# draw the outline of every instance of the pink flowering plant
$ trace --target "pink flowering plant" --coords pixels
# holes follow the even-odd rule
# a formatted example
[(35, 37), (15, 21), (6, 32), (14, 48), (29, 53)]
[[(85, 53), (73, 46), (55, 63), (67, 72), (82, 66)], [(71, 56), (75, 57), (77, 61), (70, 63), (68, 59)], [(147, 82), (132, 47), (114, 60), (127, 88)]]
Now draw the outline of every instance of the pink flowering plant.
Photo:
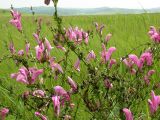
[[(160, 56), (160, 33), (155, 27), (151, 26), (148, 34), (152, 41), (139, 46), (120, 58), (116, 58), (115, 53), (119, 50), (114, 46), (110, 46), (109, 42), (112, 40), (112, 32), (104, 36), (105, 25), (95, 22), (92, 30), (85, 30), (81, 28), (72, 26), (65, 28), (62, 23), (62, 19), (58, 15), (57, 6), (58, 0), (45, 0), (44, 2), (47, 6), (53, 1), (55, 9), (54, 18), (56, 25), (49, 27), (53, 35), (51, 39), (42, 33), (42, 20), (40, 19), (34, 21), (37, 25), (37, 30), (33, 32), (33, 39), (35, 39), (34, 44), (32, 44), (28, 41), (23, 28), (23, 24), (21, 20), (22, 15), (17, 11), (13, 9), (11, 11), (12, 19), (8, 22), (16, 28), (24, 38), (24, 48), (19, 50), (16, 49), (13, 40), (8, 44), (10, 53), (7, 57), (13, 60), (18, 69), (13, 73), (11, 73), (10, 78), (16, 81), (15, 86), (23, 85), (24, 87), (20, 94), (12, 93), (11, 94), (17, 97), (25, 112), (25, 109), (30, 115), (29, 119), (39, 119), (43, 120), (58, 119), (70, 120), (71, 119), (77, 119), (80, 114), (78, 110), (85, 111), (89, 114), (89, 119), (110, 119), (108, 120), (117, 119), (124, 119), (128, 120), (152, 118), (159, 119), (160, 115), (158, 114), (160, 103), (160, 95), (155, 94), (158, 88), (159, 90), (159, 83), (153, 80), (154, 74), (160, 74), (160, 71), (155, 71), (155, 65), (159, 64)], [(8, 117), (13, 117), (17, 119), (24, 119), (23, 115), (27, 113), (21, 113), (18, 106), (17, 110), (12, 109), (10, 105), (4, 106), (0, 98), (0, 118), (3, 120)], [(100, 51), (96, 52), (96, 49), (91, 49), (89, 45), (92, 41), (93, 43), (92, 36), (97, 35), (100, 42)], [(136, 50), (143, 46), (144, 50), (140, 51), (139, 54), (135, 54)]]

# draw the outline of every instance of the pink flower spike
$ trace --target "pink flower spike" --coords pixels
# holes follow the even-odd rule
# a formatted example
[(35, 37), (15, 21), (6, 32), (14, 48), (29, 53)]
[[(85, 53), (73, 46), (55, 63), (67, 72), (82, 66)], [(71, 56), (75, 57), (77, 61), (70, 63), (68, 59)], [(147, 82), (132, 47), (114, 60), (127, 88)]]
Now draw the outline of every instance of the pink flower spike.
[(45, 97), (45, 92), (42, 90), (36, 90), (33, 92), (33, 96), (35, 96), (41, 98)]
[(149, 70), (147, 74), (149, 76), (153, 75), (156, 71), (154, 70)]
[(65, 101), (70, 101), (70, 95), (65, 91), (63, 87), (59, 86), (56, 86), (54, 87), (55, 95), (60, 96), (63, 98), (62, 101), (62, 106), (64, 102)]
[(54, 107), (54, 111), (57, 117), (58, 115), (59, 117), (60, 111), (60, 96), (53, 96), (52, 99)]
[(43, 115), (39, 112), (35, 112), (35, 116), (39, 117), (41, 120), (47, 120), (47, 117)]
[(105, 87), (108, 89), (109, 89), (113, 88), (113, 84), (108, 80), (110, 79), (105, 79), (104, 82)]
[(19, 50), (18, 53), (19, 56), (23, 56), (24, 54), (24, 50)]
[(0, 111), (0, 118), (1, 120), (5, 120), (6, 116), (9, 112), (9, 109), (5, 108), (2, 108)]
[(60, 86), (56, 86), (54, 87), (55, 93), (55, 94), (59, 96), (64, 96), (62, 95), (69, 94)]
[(50, 66), (52, 69), (52, 71), (58, 70), (59, 72), (63, 73), (63, 70), (61, 66), (60, 65), (60, 64), (54, 62), (54, 58), (52, 58), (48, 61), (50, 62)]
[(65, 52), (66, 52), (66, 49), (60, 45), (55, 47), (59, 49), (60, 49)]
[(139, 64), (140, 62), (137, 56), (133, 54), (131, 54), (129, 55), (129, 59), (131, 59), (134, 63), (135, 64), (139, 67)]
[(40, 44), (40, 42), (39, 35), (35, 33), (33, 33), (33, 37), (34, 37), (38, 44)]
[(91, 60), (96, 58), (96, 56), (93, 50), (91, 50), (87, 56), (86, 60), (88, 61), (92, 61)]
[(111, 59), (109, 64), (109, 68), (111, 68), (113, 64), (116, 64), (116, 60), (115, 59)]
[(112, 34), (110, 33), (106, 35), (105, 42), (108, 43), (112, 36)]
[(43, 69), (40, 69), (38, 70), (34, 68), (29, 68), (29, 71), (32, 76), (31, 77), (31, 82), (30, 80), (31, 84), (35, 83), (35, 81), (38, 77), (40, 75), (43, 73)]
[(35, 47), (36, 52), (36, 56), (37, 60), (41, 61), (40, 60), (42, 59), (44, 50), (44, 47), (43, 42), (42, 44)]
[(43, 70), (42, 69), (38, 70), (35, 68), (29, 68), (29, 71), (27, 68), (23, 67), (20, 68), (18, 73), (15, 73), (11, 74), (11, 78), (13, 78), (17, 80), (19, 82), (26, 84), (34, 84), (35, 82), (35, 81), (40, 74), (42, 74)]
[(53, 48), (48, 40), (45, 38), (45, 44), (48, 51), (49, 53)]
[(15, 11), (11, 10), (11, 12), (12, 18), (9, 22), (18, 29), (18, 31), (22, 32), (20, 31), (22, 31), (21, 18), (21, 14), (17, 12), (19, 11)]
[(156, 96), (154, 92), (155, 91), (151, 91), (151, 99), (152, 100), (148, 99), (148, 103), (150, 108), (151, 115), (153, 115), (157, 110), (160, 104), (160, 96)]
[(125, 115), (126, 119), (127, 120), (133, 120), (133, 118), (132, 114), (130, 110), (126, 108), (124, 108), (123, 111)]
[(73, 79), (68, 76), (68, 82), (72, 89), (71, 88), (71, 93), (73, 93), (77, 92), (78, 88), (78, 87), (75, 81), (71, 80)]
[(30, 48), (30, 43), (27, 43), (26, 46), (26, 54), (28, 57)]
[(15, 50), (13, 42), (10, 42), (9, 49), (11, 53), (11, 54), (15, 54), (16, 50)]
[(79, 58), (78, 58), (74, 65), (75, 70), (78, 70), (76, 71), (80, 72), (80, 62)]

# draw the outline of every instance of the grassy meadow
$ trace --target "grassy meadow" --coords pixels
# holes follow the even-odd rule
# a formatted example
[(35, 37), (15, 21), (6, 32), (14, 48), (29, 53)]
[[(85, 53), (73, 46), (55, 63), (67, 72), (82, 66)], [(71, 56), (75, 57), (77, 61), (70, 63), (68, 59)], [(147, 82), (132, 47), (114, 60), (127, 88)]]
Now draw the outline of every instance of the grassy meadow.
[[(112, 37), (109, 43), (109, 46), (114, 46), (118, 49), (114, 54), (113, 58), (118, 58), (124, 56), (134, 48), (139, 45), (151, 41), (147, 33), (149, 31), (149, 27), (153, 25), (159, 28), (160, 24), (160, 14), (127, 14), (125, 15), (118, 14), (114, 15), (80, 16), (62, 16), (63, 22), (63, 26), (67, 28), (67, 27), (72, 26), (77, 26), (86, 30), (96, 30), (92, 22), (97, 22), (100, 24), (105, 24), (105, 28), (103, 32), (103, 37), (108, 33), (112, 33)], [(9, 53), (7, 49), (7, 45), (11, 39), (14, 41), (16, 51), (17, 50), (24, 49), (24, 39), (27, 39), (31, 43), (32, 47), (31, 51), (34, 53), (35, 49), (36, 43), (32, 35), (36, 30), (36, 25), (33, 21), (37, 18), (42, 18), (42, 36), (46, 36), (48, 40), (52, 41), (53, 37), (50, 30), (50, 26), (56, 26), (56, 25), (52, 17), (48, 16), (36, 16), (22, 15), (22, 23), (24, 31), (26, 36), (22, 36), (9, 22), (11, 18), (7, 12), (5, 16), (0, 13), (0, 58)], [(26, 88), (25, 86), (21, 84), (16, 82), (16, 80), (10, 79), (10, 74), (18, 71), (19, 67), (15, 66), (14, 62), (7, 58), (6, 60), (2, 60), (0, 64), (0, 105), (5, 106), (9, 106), (11, 112), (17, 114), (17, 116), (21, 116), (22, 119), (30, 120), (34, 118), (34, 120), (38, 119), (33, 115), (34, 111), (27, 111), (24, 106), (20, 98), (21, 97), (17, 98), (15, 95), (19, 96), (23, 93)], [(83, 101), (78, 101), (80, 96), (76, 95), (73, 99), (78, 103), (79, 102), (82, 109), (78, 109), (77, 113), (78, 115), (76, 119), (79, 120), (86, 120), (90, 118), (90, 114), (87, 110), (83, 105)], [(95, 36), (89, 40), (89, 44), (90, 50), (94, 50), (97, 56), (100, 56), (101, 46), (100, 42), (97, 35), (93, 35)], [(58, 81), (52, 80), (47, 80), (45, 84), (50, 88), (59, 83)], [(59, 59), (64, 54), (55, 48), (52, 52), (52, 55), (55, 56)], [(49, 113), (48, 118), (53, 118), (53, 108), (51, 107), (48, 112)], [(134, 53), (140, 55), (139, 51), (144, 49), (142, 47), (133, 52)], [(6, 120), (16, 119), (15, 116), (9, 115)], [(159, 76), (158, 73), (153, 76), (154, 81), (159, 79)], [(70, 54), (72, 63), (75, 59), (74, 55)], [(78, 75), (85, 78), (85, 71)], [(154, 68), (159, 72), (159, 65)], [(83, 72), (83, 65), (81, 65), (82, 70)], [(82, 80), (76, 80), (80, 82)], [(147, 102), (145, 106), (147, 108)]]

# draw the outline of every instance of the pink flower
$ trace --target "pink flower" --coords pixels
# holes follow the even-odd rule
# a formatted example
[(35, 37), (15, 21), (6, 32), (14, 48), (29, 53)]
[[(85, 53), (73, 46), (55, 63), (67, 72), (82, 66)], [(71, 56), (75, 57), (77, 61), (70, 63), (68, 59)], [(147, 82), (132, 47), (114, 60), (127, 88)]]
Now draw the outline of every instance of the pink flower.
[(60, 112), (60, 96), (53, 96), (52, 99), (54, 107), (54, 111), (57, 116), (59, 116)]
[(138, 57), (136, 56), (137, 55), (131, 54), (129, 55), (129, 59), (133, 61), (133, 63), (137, 65), (139, 67), (140, 62)]
[(144, 80), (147, 85), (149, 85), (150, 81), (150, 77), (155, 73), (155, 70), (149, 70), (147, 74), (144, 76)]
[(105, 42), (108, 43), (112, 36), (112, 34), (110, 33), (106, 35)]
[(72, 89), (71, 88), (71, 93), (73, 93), (77, 92), (78, 88), (78, 87), (75, 81), (71, 80), (73, 79), (68, 76), (68, 82)]
[(35, 68), (30, 68), (28, 69), (24, 67), (22, 67), (20, 68), (18, 73), (15, 73), (11, 74), (11, 78), (13, 78), (17, 80), (19, 82), (26, 84), (34, 84), (35, 82), (35, 81), (39, 75), (43, 73), (43, 69), (38, 70)]
[(5, 120), (7, 113), (8, 115), (9, 109), (5, 108), (4, 109), (3, 107), (0, 111), (0, 118), (1, 120)]
[(91, 60), (96, 58), (96, 56), (93, 50), (91, 50), (87, 56), (86, 60), (88, 61), (92, 61)]
[(88, 44), (89, 40), (89, 34), (87, 32), (83, 32), (83, 35), (85, 44)]
[(99, 26), (97, 22), (94, 22), (94, 24), (96, 28), (97, 32), (98, 30), (98, 26)]
[(19, 56), (23, 56), (24, 54), (24, 50), (19, 50), (18, 53)]
[(115, 53), (116, 49), (115, 47), (110, 47), (107, 52), (104, 44), (102, 44), (102, 50), (101, 54), (102, 62), (105, 63), (110, 60), (111, 57), (114, 51)]
[(55, 93), (56, 95), (61, 96), (68, 94), (61, 86), (56, 86), (54, 87)]
[(101, 25), (99, 31), (99, 32), (102, 37), (103, 30), (105, 26), (103, 25)]
[(123, 62), (127, 67), (132, 68), (133, 64), (134, 64), (132, 60), (128, 59), (124, 59)]
[(151, 66), (153, 61), (152, 56), (153, 55), (149, 52), (146, 52), (142, 54), (140, 58), (140, 61), (143, 63), (147, 62), (145, 63), (149, 66)]
[(149, 76), (153, 75), (156, 71), (154, 70), (149, 70), (147, 74)]
[(126, 119), (127, 120), (133, 120), (133, 118), (132, 114), (130, 110), (126, 108), (124, 108), (123, 111), (125, 115)]
[(116, 64), (116, 60), (115, 59), (111, 59), (109, 64), (109, 68), (113, 67), (111, 66), (115, 64)]
[(30, 43), (27, 43), (26, 46), (26, 54), (28, 57), (30, 48)]
[[(129, 55), (129, 59), (141, 70), (146, 62), (147, 67), (148, 66), (151, 66), (153, 61), (152, 54), (150, 52), (147, 52), (143, 53), (140, 57), (139, 59), (136, 55), (132, 54)], [(125, 62), (127, 62), (126, 60)]]
[(78, 58), (74, 65), (75, 70), (78, 70), (76, 71), (80, 72), (80, 62), (79, 58)]
[(66, 49), (60, 45), (56, 46), (56, 48), (60, 49), (65, 52), (66, 52)]
[(36, 90), (33, 92), (33, 96), (40, 97), (41, 98), (45, 97), (45, 92), (42, 90)]
[(48, 61), (50, 62), (50, 66), (52, 69), (52, 71), (56, 71), (57, 70), (62, 73), (63, 73), (63, 70), (61, 66), (57, 63), (55, 63), (53, 58), (52, 58)]
[(39, 117), (41, 120), (47, 120), (47, 117), (43, 115), (39, 112), (35, 112), (35, 116)]
[(41, 42), (39, 38), (39, 35), (35, 33), (33, 33), (33, 37), (34, 37), (38, 44), (42, 43)]
[(54, 87), (55, 95), (62, 97), (62, 102), (61, 100), (62, 104), (63, 105), (65, 101), (70, 101), (70, 95), (66, 92), (68, 91), (66, 91), (60, 86), (56, 86)]
[(11, 54), (15, 54), (16, 50), (15, 50), (13, 42), (10, 42), (9, 49), (11, 53)]
[(105, 79), (104, 82), (105, 87), (108, 89), (114, 88), (113, 87), (113, 86), (111, 82), (110, 83), (109, 79)]
[(17, 12), (19, 11), (17, 11), (11, 10), (11, 12), (12, 18), (9, 22), (14, 26), (20, 31), (22, 31), (21, 18), (21, 14)]
[(160, 43), (160, 33), (158, 32), (157, 31), (155, 27), (154, 26), (150, 26), (150, 31), (148, 33), (151, 39), (156, 43)]
[(76, 44), (78, 44), (82, 43), (83, 39), (85, 43), (88, 44), (89, 37), (88, 33), (84, 31), (81, 29), (80, 29), (77, 27), (74, 28), (70, 27), (66, 32), (66, 37), (68, 37), (68, 39), (72, 41)]
[(37, 60), (39, 60), (40, 61), (43, 57), (43, 53), (45, 49), (43, 43), (41, 43), (41, 44), (36, 46), (35, 48), (36, 52), (36, 56)]
[(151, 114), (153, 114), (157, 111), (158, 107), (160, 104), (160, 96), (156, 96), (154, 92), (155, 91), (151, 91), (151, 98), (152, 96), (151, 100), (149, 99), (148, 98), (148, 102), (150, 109)]
[(133, 68), (132, 69), (131, 67), (130, 72), (132, 75), (136, 74), (137, 71)]
[(53, 48), (48, 40), (45, 38), (45, 44), (48, 51), (49, 53)]

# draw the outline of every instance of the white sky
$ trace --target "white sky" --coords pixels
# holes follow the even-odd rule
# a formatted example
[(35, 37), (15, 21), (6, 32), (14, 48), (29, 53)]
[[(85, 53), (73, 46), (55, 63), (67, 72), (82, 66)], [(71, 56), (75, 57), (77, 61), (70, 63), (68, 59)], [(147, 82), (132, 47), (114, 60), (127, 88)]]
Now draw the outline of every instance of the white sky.
[[(69, 8), (89, 8), (106, 7), (110, 7), (127, 8), (137, 8), (142, 9), (141, 4), (145, 9), (150, 8), (160, 7), (160, 0), (59, 0), (58, 7)], [(10, 8), (11, 3), (14, 7), (30, 7), (31, 5), (34, 6), (45, 6), (44, 4), (44, 0), (0, 0), (0, 8)]]

